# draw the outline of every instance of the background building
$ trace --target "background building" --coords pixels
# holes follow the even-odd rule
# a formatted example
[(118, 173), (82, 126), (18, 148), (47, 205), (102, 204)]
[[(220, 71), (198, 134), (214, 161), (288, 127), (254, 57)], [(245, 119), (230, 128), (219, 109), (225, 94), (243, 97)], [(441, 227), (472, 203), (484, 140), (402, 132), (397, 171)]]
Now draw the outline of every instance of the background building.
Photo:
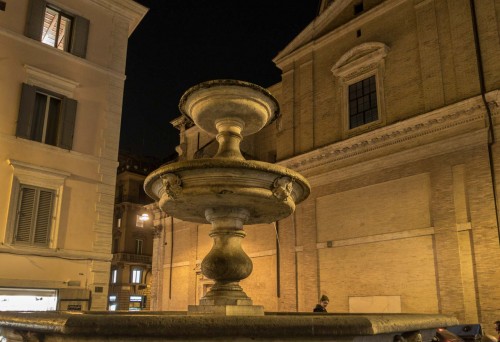
[(106, 309), (110, 265), (114, 196), (127, 43), (128, 38), (146, 13), (146, 8), (130, 0), (53, 0), (16, 0), (0, 2), (0, 129), (0, 286), (1, 310), (23, 309), (28, 310), (46, 309), (99, 310)]
[(129, 310), (133, 311), (148, 310), (150, 306), (152, 256), (154, 227), (152, 218), (153, 214), (145, 206), (153, 201), (144, 193), (143, 184), (146, 175), (159, 166), (159, 162), (153, 159), (133, 156), (120, 153), (115, 196), (115, 214), (113, 230), (113, 241), (112, 248), (113, 258), (111, 266), (108, 310)]
[[(499, 136), (500, 68), (499, 20), (500, 2), (492, 0), (471, 1), (461, 0), (341, 0), (321, 2), (319, 16), (281, 51), (274, 61), (282, 71), (282, 81), (269, 89), (280, 102), (282, 118), (244, 142), (241, 149), (253, 158), (283, 165), (301, 172), (312, 184), (312, 193), (308, 200), (299, 205), (294, 215), (275, 224), (247, 227), (243, 246), (254, 262), (254, 272), (240, 284), (257, 305), (264, 305), (266, 311), (311, 311), (322, 293), (330, 298), (329, 312), (390, 312), (451, 314), (463, 322), (481, 322), (488, 328), (500, 316), (498, 283), (500, 258), (498, 221), (499, 151), (495, 138)], [(212, 282), (201, 275), (198, 265), (212, 246), (208, 226), (159, 217), (156, 222), (164, 228), (155, 242), (153, 262), (154, 288), (158, 288), (151, 307), (156, 310), (185, 310), (188, 304), (196, 304)], [(193, 158), (215, 154), (213, 138), (186, 124), (185, 118), (174, 121), (181, 131), (181, 158)]]

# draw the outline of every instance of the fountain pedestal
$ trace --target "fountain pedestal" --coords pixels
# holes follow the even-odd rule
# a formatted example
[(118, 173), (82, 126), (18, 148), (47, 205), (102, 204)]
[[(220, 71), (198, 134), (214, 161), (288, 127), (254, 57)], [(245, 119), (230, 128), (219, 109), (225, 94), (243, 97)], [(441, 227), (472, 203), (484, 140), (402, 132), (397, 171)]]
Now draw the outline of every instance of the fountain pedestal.
[(214, 239), (214, 245), (201, 264), (202, 274), (216, 281), (211, 289), (200, 301), (200, 305), (189, 305), (187, 314), (206, 314), (255, 316), (264, 315), (264, 308), (253, 304), (252, 300), (248, 297), (239, 284), (239, 280), (248, 277), (252, 271), (252, 261), (243, 250), (241, 246), (241, 241), (246, 235), (243, 229), (243, 225), (249, 217), (249, 211), (243, 208), (230, 208), (225, 207), (214, 209), (207, 209), (205, 213), (207, 220), (212, 223), (212, 229), (209, 235)]

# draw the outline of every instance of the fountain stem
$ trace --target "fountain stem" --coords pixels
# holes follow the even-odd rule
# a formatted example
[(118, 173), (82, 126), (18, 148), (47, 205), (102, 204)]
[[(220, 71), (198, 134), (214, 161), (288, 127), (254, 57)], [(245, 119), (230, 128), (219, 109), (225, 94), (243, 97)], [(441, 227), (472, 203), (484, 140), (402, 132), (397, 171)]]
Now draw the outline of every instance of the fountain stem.
[(218, 132), (216, 138), (219, 144), (219, 148), (217, 153), (213, 158), (223, 158), (240, 159), (244, 159), (241, 153), (240, 148), (240, 144), (243, 138), (241, 132), (245, 125), (243, 121), (233, 118), (223, 118), (225, 119), (218, 120), (215, 125)]
[(246, 254), (241, 247), (241, 241), (246, 235), (243, 229), (243, 224), (249, 218), (249, 213), (246, 209), (240, 208), (211, 208), (206, 210), (205, 214), (208, 221), (212, 223), (212, 230), (209, 235), (214, 239), (214, 244), (211, 250), (204, 259), (201, 266), (203, 275), (216, 281), (212, 288), (200, 301), (200, 305), (219, 306), (235, 306), (242, 305), (251, 306), (252, 302), (239, 285), (239, 281), (249, 276), (252, 271), (252, 261)]

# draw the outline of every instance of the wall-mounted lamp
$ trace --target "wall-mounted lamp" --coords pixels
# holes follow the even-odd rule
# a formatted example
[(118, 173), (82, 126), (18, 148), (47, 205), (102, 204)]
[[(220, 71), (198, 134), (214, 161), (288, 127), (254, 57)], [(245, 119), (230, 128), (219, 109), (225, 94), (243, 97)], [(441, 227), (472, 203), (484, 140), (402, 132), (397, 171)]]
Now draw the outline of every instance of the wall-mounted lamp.
[(148, 213), (144, 213), (140, 215), (139, 220), (144, 222), (149, 220), (150, 218)]

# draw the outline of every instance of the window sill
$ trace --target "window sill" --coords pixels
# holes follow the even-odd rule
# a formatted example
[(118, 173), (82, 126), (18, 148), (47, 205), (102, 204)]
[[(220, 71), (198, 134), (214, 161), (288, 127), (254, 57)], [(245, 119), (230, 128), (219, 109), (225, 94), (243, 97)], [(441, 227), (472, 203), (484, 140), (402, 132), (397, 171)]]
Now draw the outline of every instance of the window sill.
[(349, 129), (344, 132), (344, 138), (349, 138), (360, 135), (373, 130), (384, 126), (385, 122), (382, 120), (376, 120), (378, 121), (371, 122), (361, 126), (356, 127), (352, 129)]

